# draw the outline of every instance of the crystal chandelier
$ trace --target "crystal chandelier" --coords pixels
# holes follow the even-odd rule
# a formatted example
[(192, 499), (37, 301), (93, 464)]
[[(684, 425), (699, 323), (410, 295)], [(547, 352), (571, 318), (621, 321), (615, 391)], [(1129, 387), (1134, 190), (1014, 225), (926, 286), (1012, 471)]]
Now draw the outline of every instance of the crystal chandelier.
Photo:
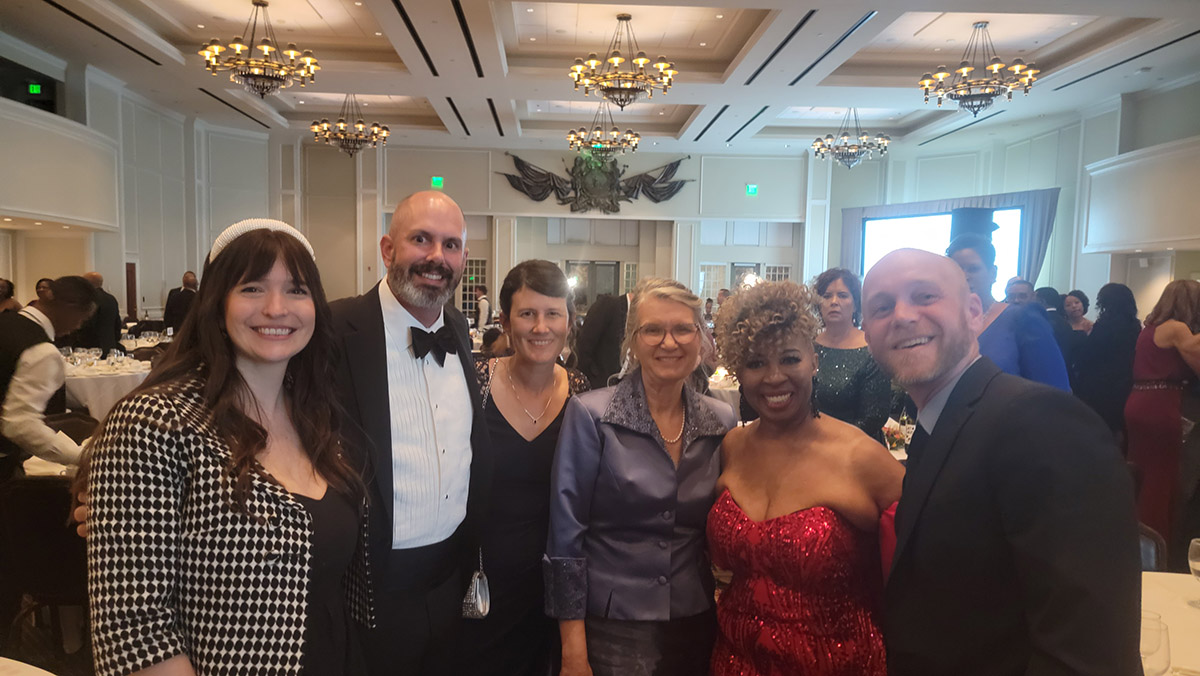
[[(215, 77), (219, 71), (229, 71), (231, 81), (241, 84), (249, 91), (263, 98), (298, 81), (302, 87), (315, 80), (315, 73), (320, 67), (311, 50), (300, 51), (294, 43), (289, 43), (281, 55), (268, 15), (268, 0), (252, 0), (254, 10), (241, 36), (234, 38), (226, 47), (216, 37), (203, 46), (198, 53), (205, 58), (205, 66)], [(262, 16), (262, 38), (254, 45), (258, 33), (260, 12)], [(248, 42), (242, 39), (248, 32), (250, 38)], [(233, 52), (224, 56), (220, 55), (227, 51)]]
[[(852, 108), (847, 111), (838, 132), (837, 138), (830, 134), (815, 139), (812, 146), (817, 158), (823, 159), (830, 155), (849, 169), (860, 163), (862, 159), (871, 157), (874, 151), (878, 151), (881, 156), (886, 154), (888, 145), (891, 140), (889, 136), (879, 133), (872, 140), (868, 133), (862, 129), (856, 108)], [(853, 128), (849, 125), (853, 119)]]
[[(622, 134), (613, 119), (608, 100), (602, 100), (593, 119), (591, 132), (587, 127), (569, 130), (566, 137), (572, 150), (579, 152), (589, 151), (594, 155), (605, 157), (628, 152), (636, 152), (641, 136), (629, 129)], [(604, 132), (605, 123), (611, 127), (610, 131)]]
[[(1022, 89), (1027, 96), (1040, 71), (1033, 62), (1027, 65), (1019, 58), (1013, 60), (1012, 65), (1007, 66), (998, 56), (989, 34), (987, 20), (974, 23), (972, 32), (958, 68), (951, 74), (945, 65), (938, 66), (936, 73), (925, 73), (918, 84), (924, 93), (924, 100), (927, 104), (932, 94), (940, 108), (945, 97), (958, 102), (960, 109), (968, 110), (975, 116), (992, 105), (993, 101), (1002, 95), (1010, 102), (1014, 89)], [(973, 72), (981, 73), (979, 77), (970, 77)]]
[[(582, 84), (586, 96), (594, 89), (598, 90), (603, 98), (623, 109), (644, 94), (651, 99), (655, 89), (661, 89), (664, 94), (670, 89), (678, 72), (673, 63), (669, 62), (661, 55), (649, 70), (650, 59), (639, 48), (633, 34), (630, 13), (617, 14), (618, 24), (608, 48), (608, 58), (602, 62), (595, 53), (590, 53), (586, 60), (577, 58), (570, 69), (569, 76), (574, 81), (576, 91)], [(624, 54), (635, 54), (631, 62)], [(631, 64), (624, 70), (622, 64)]]
[(336, 123), (331, 124), (328, 118), (312, 122), (310, 129), (314, 134), (315, 141), (337, 146), (351, 156), (367, 145), (374, 148), (385, 144), (390, 132), (388, 127), (375, 122), (369, 127), (364, 122), (360, 106), (355, 95), (349, 94), (344, 101)]

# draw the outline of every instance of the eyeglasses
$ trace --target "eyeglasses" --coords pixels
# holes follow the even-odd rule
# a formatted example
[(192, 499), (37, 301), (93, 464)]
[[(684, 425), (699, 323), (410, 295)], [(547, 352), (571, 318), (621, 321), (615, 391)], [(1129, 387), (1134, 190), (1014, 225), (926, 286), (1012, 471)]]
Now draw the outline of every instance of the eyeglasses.
[(643, 325), (635, 331), (643, 343), (648, 346), (657, 346), (663, 343), (667, 334), (671, 335), (675, 343), (679, 345), (689, 344), (695, 340), (699, 333), (700, 329), (699, 325), (695, 323), (678, 324), (668, 329), (660, 325), (654, 324)]

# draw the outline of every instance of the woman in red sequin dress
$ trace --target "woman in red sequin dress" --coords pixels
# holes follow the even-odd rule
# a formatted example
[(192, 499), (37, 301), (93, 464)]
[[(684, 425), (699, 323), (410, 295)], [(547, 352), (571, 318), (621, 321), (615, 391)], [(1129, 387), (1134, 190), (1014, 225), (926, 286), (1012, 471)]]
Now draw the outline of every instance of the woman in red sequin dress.
[(736, 373), (748, 401), (761, 416), (757, 421), (728, 433), (722, 445), (723, 470), (717, 485), (718, 498), (708, 517), (708, 544), (715, 564), (734, 573), (731, 584), (718, 602), (719, 633), (712, 661), (712, 676), (768, 676), (802, 674), (809, 676), (884, 676), (887, 667), (879, 619), (883, 583), (877, 531), (881, 513), (900, 498), (903, 469), (883, 447), (852, 425), (816, 413), (812, 403), (812, 385), (817, 366), (813, 346), (817, 325), (811, 310), (814, 298), (808, 288), (789, 282), (759, 284), (732, 297), (717, 317), (717, 341), (724, 364)]

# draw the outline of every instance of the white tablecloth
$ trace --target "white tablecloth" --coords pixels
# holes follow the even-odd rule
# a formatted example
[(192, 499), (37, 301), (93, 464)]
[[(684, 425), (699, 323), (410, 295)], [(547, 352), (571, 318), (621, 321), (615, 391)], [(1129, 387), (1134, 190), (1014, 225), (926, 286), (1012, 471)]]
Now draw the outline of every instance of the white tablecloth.
[(1145, 572), (1143, 576), (1142, 609), (1159, 613), (1169, 632), (1172, 667), (1200, 671), (1200, 609), (1189, 606), (1188, 601), (1200, 598), (1200, 582), (1192, 576), (1184, 574)]
[(66, 378), (66, 391), (68, 406), (87, 406), (91, 416), (102, 421), (116, 402), (134, 389), (147, 377), (149, 370), (143, 370), (110, 374), (90, 372), (86, 369), (80, 369)]
[(720, 384), (714, 384), (710, 382), (709, 395), (714, 397), (731, 405), (735, 414), (740, 420), (740, 395), (736, 382), (729, 384), (724, 383)]
[(51, 672), (45, 671), (36, 667), (9, 659), (0, 657), (0, 676), (54, 676)]

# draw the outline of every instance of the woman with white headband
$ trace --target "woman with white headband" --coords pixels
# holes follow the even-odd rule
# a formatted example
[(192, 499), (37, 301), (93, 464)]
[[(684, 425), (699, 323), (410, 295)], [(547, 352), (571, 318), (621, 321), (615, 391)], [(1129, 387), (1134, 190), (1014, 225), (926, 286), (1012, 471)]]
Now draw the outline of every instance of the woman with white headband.
[(203, 283), (176, 340), (142, 386), (113, 409), (91, 447), (87, 527), (91, 624), (96, 673), (101, 676), (136, 674), (318, 674), (325, 676), (361, 673), (354, 622), (368, 622), (369, 604), (362, 534), (367, 520), (361, 480), (340, 452), (339, 410), (332, 393), (333, 346), (329, 311), (311, 246), (299, 232), (278, 220), (252, 219), (232, 225), (217, 239), (204, 267)]

